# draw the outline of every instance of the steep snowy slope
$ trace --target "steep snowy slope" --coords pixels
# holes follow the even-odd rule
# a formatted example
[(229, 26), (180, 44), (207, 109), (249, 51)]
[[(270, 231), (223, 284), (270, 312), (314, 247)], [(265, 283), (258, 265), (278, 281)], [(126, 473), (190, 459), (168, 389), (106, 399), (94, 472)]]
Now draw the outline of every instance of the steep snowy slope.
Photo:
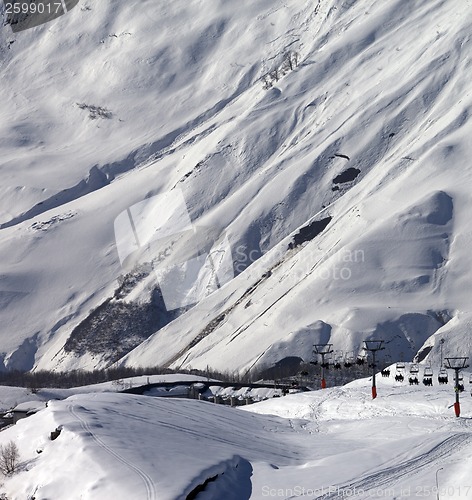
[[(315, 184), (306, 171), (302, 186), (314, 193), (307, 200), (324, 204), (337, 173), (349, 165), (360, 170), (360, 181), (315, 218), (321, 219), (329, 213), (333, 220), (325, 231), (294, 256), (286, 242), (280, 243), (270, 264), (256, 266), (227, 286), (223, 308), (220, 296), (213, 299), (219, 315), (212, 310), (200, 331), (194, 327), (208, 303), (201, 304), (139, 347), (126, 359), (130, 364), (154, 360), (195, 367), (210, 365), (248, 369), (255, 363), (272, 363), (291, 353), (310, 360), (313, 343), (330, 341), (343, 352), (356, 351), (365, 337), (386, 338), (391, 355), (412, 357), (435, 331), (448, 338), (447, 352), (469, 355), (470, 341), (457, 327), (468, 323), (467, 279), (469, 264), (468, 193), (470, 175), (467, 136), (468, 99), (465, 91), (468, 60), (461, 22), (447, 35), (459, 38), (450, 47), (445, 36), (434, 35), (435, 43), (428, 37), (413, 43), (420, 25), (426, 34), (431, 20), (444, 29), (450, 24), (450, 11), (443, 4), (400, 3), (391, 11), (392, 4), (377, 4), (343, 31), (342, 38), (310, 53), (316, 59), (315, 69), (302, 67), (282, 88), (284, 107), (290, 97), (300, 101), (319, 94), (320, 79), (333, 101), (333, 123), (324, 126), (333, 134), (323, 141), (324, 129), (318, 125), (320, 103), (313, 104), (315, 117), (304, 117), (316, 138), (294, 145), (291, 150), (313, 148), (313, 172), (326, 174), (331, 184), (323, 190), (322, 180)], [(284, 184), (290, 186), (302, 182), (288, 180), (295, 170), (291, 162)], [(246, 293), (270, 268), (273, 272), (253, 289)], [(334, 156), (338, 152), (349, 155), (350, 161)], [(451, 326), (440, 328), (453, 316), (457, 316)], [(282, 187), (269, 189), (275, 198)], [(305, 193), (298, 193), (296, 199), (304, 200)], [(219, 320), (216, 325), (209, 322), (216, 316)], [(367, 70), (374, 74), (366, 79)]]
[[(469, 246), (470, 126), (470, 1), (459, 2), (453, 10), (445, 1), (241, 1), (237, 9), (231, 1), (116, 2), (80, 3), (72, 12), (48, 24), (13, 35), (6, 26), (1, 33), (1, 161), (1, 350), (7, 368), (103, 366), (115, 362), (245, 370), (257, 363), (271, 363), (291, 354), (309, 359), (313, 342), (330, 340), (338, 350), (357, 352), (362, 339), (371, 336), (386, 338), (392, 356), (412, 357), (427, 341), (437, 356), (436, 336), (445, 336), (447, 352), (468, 354), (470, 258)], [(197, 277), (195, 289), (178, 287), (170, 266)], [(227, 257), (230, 247), (234, 267), (212, 258), (209, 272), (196, 267), (209, 252)], [(128, 216), (135, 231), (136, 253), (128, 236)], [(158, 194), (168, 201), (150, 207)]]

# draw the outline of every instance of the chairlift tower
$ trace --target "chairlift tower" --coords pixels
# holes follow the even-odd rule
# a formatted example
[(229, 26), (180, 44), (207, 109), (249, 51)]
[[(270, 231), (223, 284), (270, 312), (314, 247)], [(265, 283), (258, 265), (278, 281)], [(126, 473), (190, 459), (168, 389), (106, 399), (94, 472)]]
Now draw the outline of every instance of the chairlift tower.
[(469, 359), (466, 357), (445, 357), (445, 366), (446, 368), (454, 370), (455, 374), (455, 388), (454, 386), (455, 394), (455, 401), (454, 406), (456, 417), (460, 417), (460, 411), (459, 392), (460, 394), (459, 385), (459, 372), (469, 366), (467, 363)]
[(321, 356), (322, 360), (321, 365), (321, 388), (324, 389), (326, 388), (326, 381), (324, 375), (325, 369), (329, 365), (325, 361), (325, 357), (333, 352), (331, 348), (333, 344), (315, 344), (314, 347), (313, 353)]
[(365, 340), (364, 342), (365, 346), (364, 349), (372, 353), (372, 399), (376, 399), (377, 395), (375, 376), (376, 372), (376, 352), (385, 349), (382, 346), (384, 342), (383, 340)]

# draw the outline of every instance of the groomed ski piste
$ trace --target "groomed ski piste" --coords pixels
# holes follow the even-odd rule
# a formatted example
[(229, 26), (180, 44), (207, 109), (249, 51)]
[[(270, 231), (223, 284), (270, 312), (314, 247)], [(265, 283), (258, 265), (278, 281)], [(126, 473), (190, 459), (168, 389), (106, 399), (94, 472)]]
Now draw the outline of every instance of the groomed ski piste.
[[(196, 499), (200, 500), (277, 498), (284, 499), (385, 498), (472, 499), (470, 464), (472, 456), (472, 401), (468, 376), (461, 397), (461, 416), (457, 419), (451, 406), (455, 398), (452, 384), (428, 387), (396, 383), (393, 375), (387, 379), (378, 377), (378, 399), (371, 400), (371, 379), (367, 378), (343, 386), (291, 395), (237, 408), (194, 400), (161, 398), (109, 392), (91, 392), (73, 395), (63, 400), (49, 400), (47, 408), (0, 432), (0, 445), (13, 440), (19, 447), (21, 462), (17, 473), (4, 479), (1, 491), (10, 499), (99, 500), (117, 499), (156, 500)], [(61, 429), (58, 439), (50, 441), (50, 432)]]

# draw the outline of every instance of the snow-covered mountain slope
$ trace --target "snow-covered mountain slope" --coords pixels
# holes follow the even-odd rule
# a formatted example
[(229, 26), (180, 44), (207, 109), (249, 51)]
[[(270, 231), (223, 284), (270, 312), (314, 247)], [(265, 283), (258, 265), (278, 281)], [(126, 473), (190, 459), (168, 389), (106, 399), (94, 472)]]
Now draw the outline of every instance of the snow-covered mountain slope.
[[(94, 3), (83, 0), (73, 11), (45, 25), (13, 35), (6, 25), (0, 35), (0, 75), (2, 83), (0, 162), (1, 351), (4, 366), (10, 369), (94, 367), (118, 363), (243, 370), (293, 354), (309, 360), (313, 343), (331, 341), (337, 350), (356, 353), (365, 337), (384, 337), (392, 357), (412, 358), (426, 342), (424, 354), (437, 361), (439, 336), (446, 338), (445, 353), (468, 355), (470, 314), (468, 290), (471, 276), (469, 219), (470, 205), (470, 32), (472, 17), (468, 0), (453, 6), (443, 0), (344, 1), (263, 0), (234, 3), (227, 0), (169, 2), (109, 0)], [(180, 308), (169, 307), (167, 293), (176, 294), (172, 279), (161, 280), (169, 265), (200, 258), (216, 242), (218, 254), (231, 247), (234, 269), (212, 262), (215, 273), (202, 278), (198, 298), (218, 288), (194, 307), (183, 299)], [(118, 234), (134, 210), (141, 218), (133, 236), (145, 235), (149, 244), (156, 227), (170, 220), (177, 235), (163, 229), (162, 238), (131, 254)], [(168, 196), (158, 211), (148, 207), (157, 196)]]
[[(172, 500), (190, 498), (206, 499), (315, 498), (403, 498), (408, 497), (437, 498), (435, 474), (437, 470), (440, 498), (471, 499), (470, 462), (472, 451), (471, 419), (472, 401), (467, 391), (462, 397), (462, 418), (456, 418), (449, 406), (455, 397), (451, 386), (415, 387), (396, 384), (392, 378), (379, 380), (379, 397), (372, 402), (368, 378), (347, 386), (283, 397), (237, 408), (200, 401), (105, 393), (74, 395), (63, 401), (50, 401), (48, 407), (0, 433), (1, 446), (13, 440), (19, 448), (21, 464), (17, 474), (5, 478), (0, 490), (10, 498), (98, 499), (102, 500), (127, 498)], [(55, 429), (62, 431), (54, 442), (48, 438)]]

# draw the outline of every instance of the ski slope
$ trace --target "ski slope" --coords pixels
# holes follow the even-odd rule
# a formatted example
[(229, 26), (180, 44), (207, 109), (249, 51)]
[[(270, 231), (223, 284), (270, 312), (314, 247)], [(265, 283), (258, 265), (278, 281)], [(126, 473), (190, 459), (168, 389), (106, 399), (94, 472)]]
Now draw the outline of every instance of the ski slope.
[[(171, 500), (184, 499), (193, 491), (196, 498), (201, 499), (322, 498), (416, 498), (436, 499), (435, 476), (437, 471), (441, 499), (472, 498), (469, 472), (472, 455), (472, 402), (469, 384), (461, 397), (462, 417), (456, 418), (448, 406), (454, 401), (452, 386), (414, 387), (395, 383), (393, 377), (378, 380), (379, 397), (372, 402), (368, 379), (359, 380), (346, 386), (277, 398), (245, 407), (234, 408), (200, 401), (105, 393), (76, 394), (63, 400), (50, 401), (47, 408), (0, 433), (1, 445), (13, 439), (19, 446), (22, 462), (19, 472), (4, 480), (3, 491), (12, 499), (34, 497), (38, 499), (148, 499)], [(62, 429), (59, 437), (51, 442), (47, 436), (57, 428)], [(205, 491), (195, 489), (205, 483)]]
[[(470, 355), (470, 184), (470, 77), (471, 2), (435, 0), (349, 1), (265, 0), (234, 2), (215, 0), (204, 5), (200, 1), (83, 0), (71, 12), (46, 25), (14, 34), (4, 25), (0, 34), (0, 77), (3, 85), (0, 109), (0, 367), (8, 370), (98, 368), (112, 364), (153, 365), (246, 372), (254, 366), (270, 365), (289, 355), (310, 359), (313, 344), (330, 341), (338, 351), (357, 353), (365, 338), (384, 336), (392, 359), (412, 359), (423, 347), (433, 363), (439, 361), (439, 338), (445, 338), (445, 355)], [(114, 221), (130, 208), (159, 195), (178, 192), (182, 194), (193, 227), (231, 246), (235, 277), (180, 316), (158, 307), (158, 316), (134, 331), (128, 312), (152, 307), (157, 284), (155, 272), (138, 274), (150, 261), (139, 251), (121, 265)], [(330, 222), (321, 233), (301, 244), (293, 244), (302, 227), (329, 218)], [(186, 236), (173, 241), (173, 264), (179, 255), (190, 258)], [(120, 298), (115, 295), (123, 276), (138, 276)], [(105, 304), (105, 315), (97, 322), (93, 312)], [(181, 217), (171, 206), (163, 218)], [(162, 272), (167, 263), (158, 261), (153, 271)], [(145, 229), (151, 233), (157, 222), (153, 219)], [(156, 253), (167, 253), (166, 240)]]

